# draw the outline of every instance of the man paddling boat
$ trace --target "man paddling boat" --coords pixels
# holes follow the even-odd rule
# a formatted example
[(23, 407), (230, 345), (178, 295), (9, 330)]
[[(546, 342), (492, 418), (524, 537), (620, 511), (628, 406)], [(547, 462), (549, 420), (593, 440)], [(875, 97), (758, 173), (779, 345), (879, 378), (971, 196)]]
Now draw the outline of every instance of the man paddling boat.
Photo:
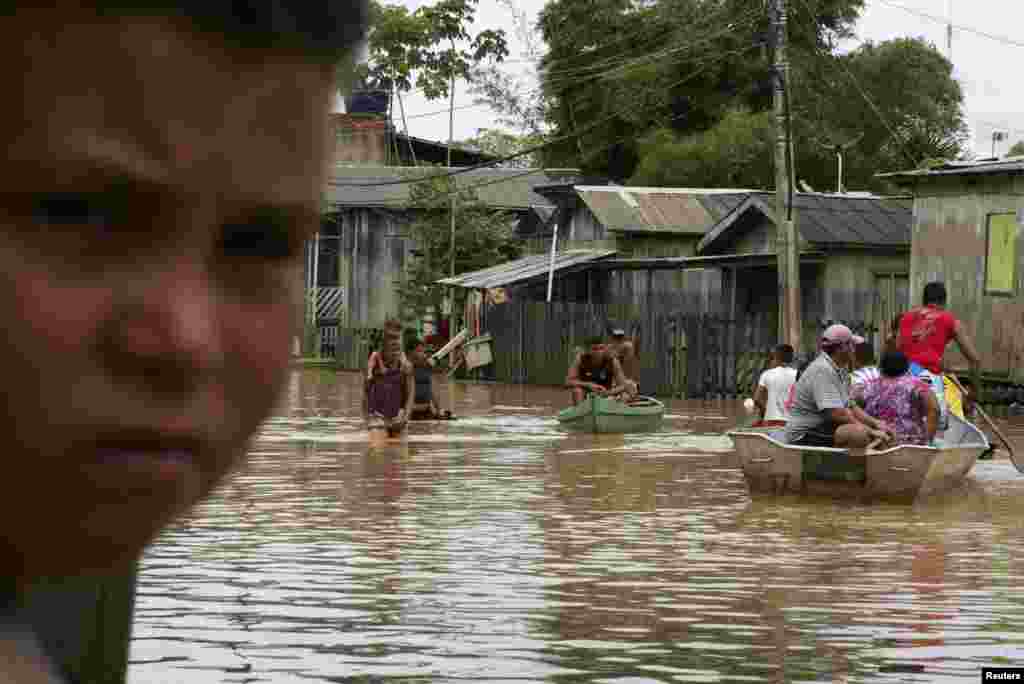
[(610, 332), (608, 346), (609, 353), (617, 359), (622, 367), (623, 373), (627, 379), (635, 384), (635, 393), (638, 393), (639, 366), (635, 342), (626, 336), (626, 331), (620, 327), (611, 327)]
[(586, 351), (577, 356), (567, 375), (566, 384), (572, 391), (572, 400), (574, 405), (583, 401), (588, 394), (593, 393), (607, 397), (612, 397), (628, 400), (635, 396), (635, 384), (625, 377), (620, 362), (609, 351), (607, 345), (602, 337), (596, 336), (585, 340)]
[(946, 399), (946, 389), (943, 371), (943, 358), (947, 345), (955, 340), (970, 366), (972, 380), (975, 387), (980, 387), (980, 359), (972, 340), (957, 317), (945, 308), (947, 301), (947, 290), (942, 282), (930, 282), (924, 287), (921, 307), (910, 310), (900, 317), (899, 348), (911, 363), (911, 373), (930, 385), (940, 408), (940, 432), (948, 423), (948, 407)]

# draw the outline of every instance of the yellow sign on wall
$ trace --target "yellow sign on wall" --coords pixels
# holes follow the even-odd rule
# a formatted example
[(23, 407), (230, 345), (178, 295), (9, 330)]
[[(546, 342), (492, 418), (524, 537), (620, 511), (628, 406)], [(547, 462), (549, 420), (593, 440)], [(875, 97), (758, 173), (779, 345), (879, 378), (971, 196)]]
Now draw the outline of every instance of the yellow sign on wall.
[(1014, 294), (1016, 289), (1017, 239), (1018, 224), (1016, 214), (993, 214), (988, 217), (986, 267), (986, 292), (994, 294)]

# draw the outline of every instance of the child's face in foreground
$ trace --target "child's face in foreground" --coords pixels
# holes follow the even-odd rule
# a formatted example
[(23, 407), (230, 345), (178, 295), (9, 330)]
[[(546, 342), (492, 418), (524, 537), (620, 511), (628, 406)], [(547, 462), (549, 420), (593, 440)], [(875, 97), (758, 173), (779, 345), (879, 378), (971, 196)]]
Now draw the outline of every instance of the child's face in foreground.
[(3, 109), (0, 206), (0, 312), (6, 325), (0, 340), (0, 372), (6, 385), (0, 417), (4, 464), (0, 502), (0, 568), (27, 576), (103, 568), (134, 557), (164, 523), (208, 492), (245, 452), (247, 441), (270, 410), (284, 379), (300, 294), (302, 241), (315, 229), (323, 177), (330, 75), (325, 68), (286, 57), (223, 52), (217, 38), (198, 37), (156, 21), (77, 25), (21, 11), (0, 28), (0, 55), (11, 91)]

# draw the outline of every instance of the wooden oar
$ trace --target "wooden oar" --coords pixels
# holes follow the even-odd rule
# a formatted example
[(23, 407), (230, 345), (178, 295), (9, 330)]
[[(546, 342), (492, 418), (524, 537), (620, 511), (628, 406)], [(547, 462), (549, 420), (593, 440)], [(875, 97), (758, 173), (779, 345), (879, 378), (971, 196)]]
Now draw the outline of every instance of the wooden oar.
[[(977, 402), (975, 402), (975, 408), (1006, 448), (1009, 454), (1011, 462), (1020, 473), (1024, 473), (1024, 469), (1018, 460), (1011, 444), (994, 422), (987, 414)], [(967, 397), (968, 393), (962, 385), (956, 375), (952, 373), (948, 376), (963, 396), (962, 402)]]

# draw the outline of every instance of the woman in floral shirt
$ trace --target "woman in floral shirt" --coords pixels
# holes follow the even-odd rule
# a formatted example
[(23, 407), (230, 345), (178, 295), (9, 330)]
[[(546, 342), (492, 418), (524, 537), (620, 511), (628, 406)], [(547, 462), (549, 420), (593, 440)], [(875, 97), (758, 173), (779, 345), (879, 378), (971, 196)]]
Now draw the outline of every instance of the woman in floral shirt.
[(854, 389), (853, 399), (863, 406), (865, 412), (887, 424), (895, 434), (897, 443), (927, 445), (933, 442), (937, 430), (939, 413), (938, 405), (928, 386), (908, 373), (909, 362), (902, 352), (886, 352), (880, 362), (881, 376)]

